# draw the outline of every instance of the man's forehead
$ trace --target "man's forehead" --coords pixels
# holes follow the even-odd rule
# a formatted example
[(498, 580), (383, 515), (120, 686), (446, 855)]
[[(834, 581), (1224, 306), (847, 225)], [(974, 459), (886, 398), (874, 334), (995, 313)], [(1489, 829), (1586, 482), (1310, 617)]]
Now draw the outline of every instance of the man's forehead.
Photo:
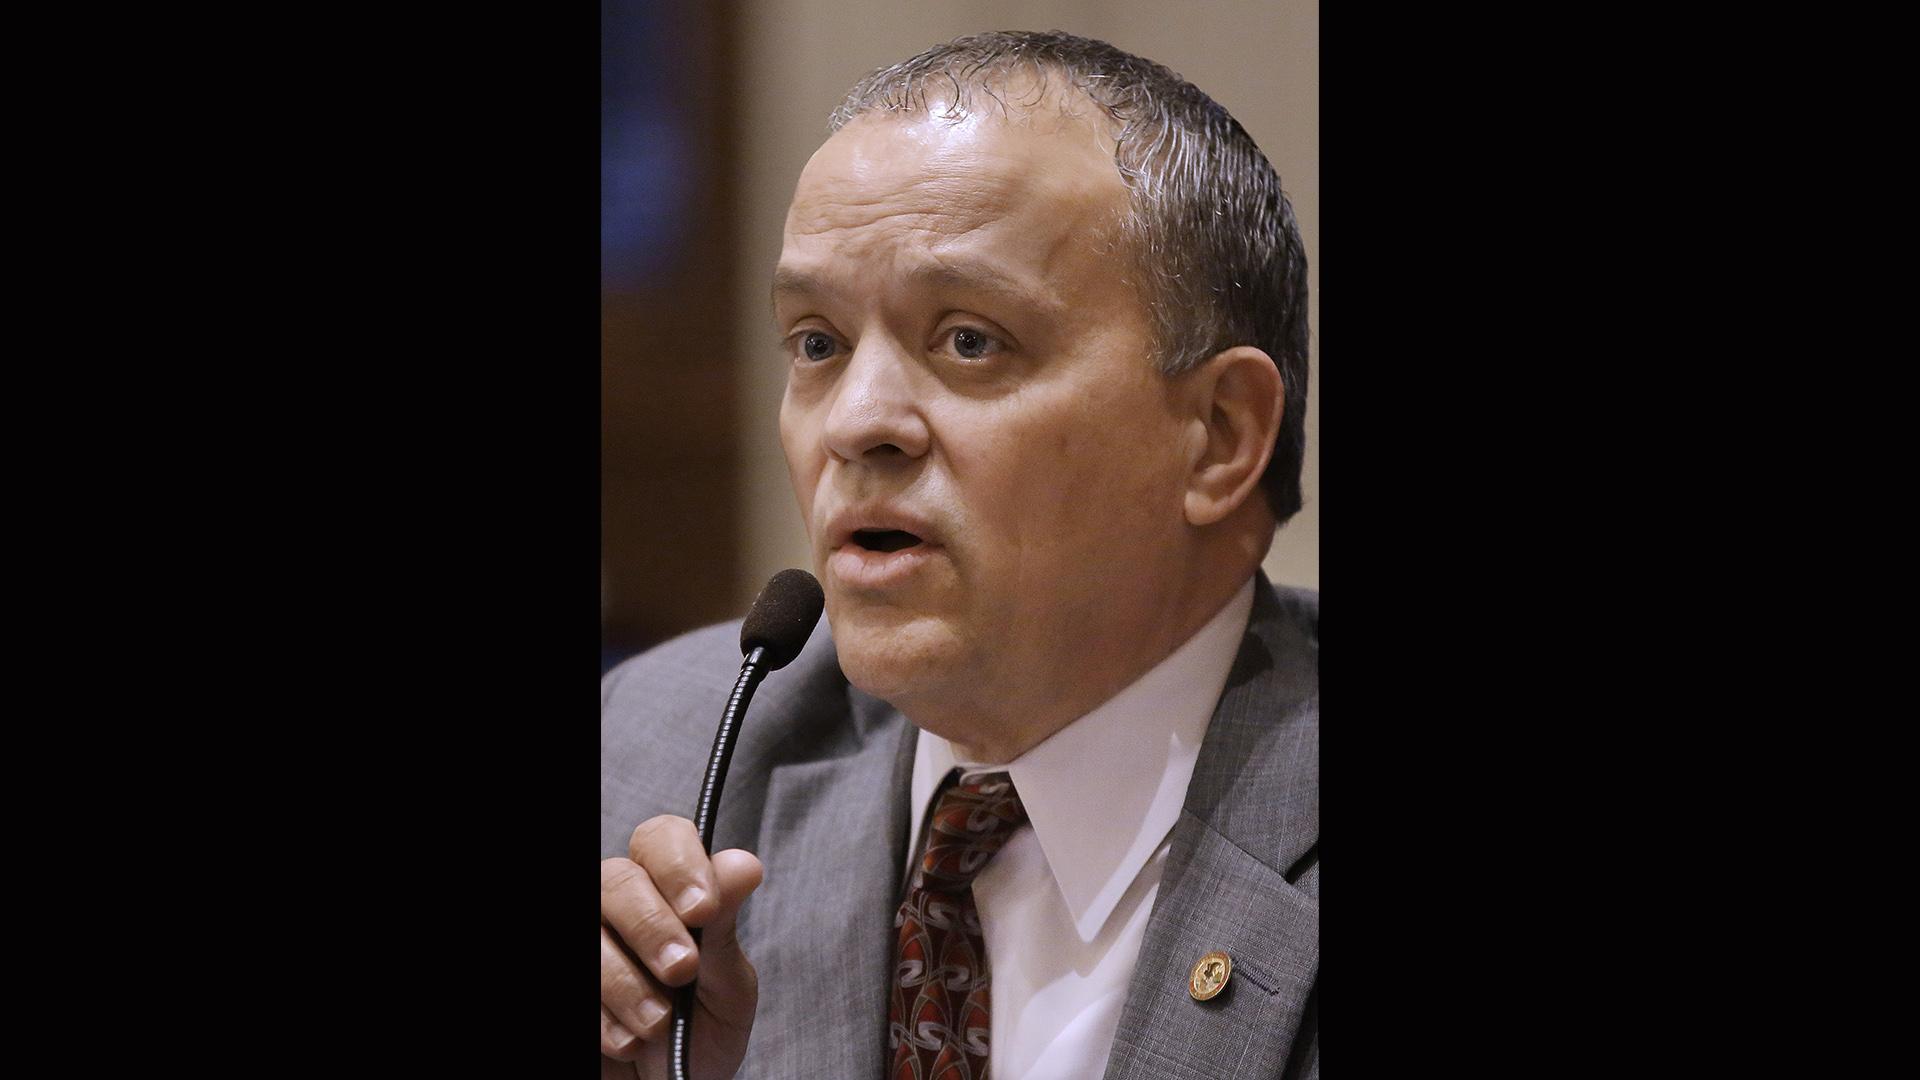
[(848, 122), (815, 153), (800, 178), (789, 213), (773, 290), (776, 309), (789, 297), (865, 294), (877, 276), (900, 287), (1024, 299), (1026, 308), (1054, 314), (1088, 287), (1082, 280), (1111, 248), (1131, 194), (1114, 163), (1112, 139), (1099, 129), (1097, 110), (1092, 117), (1051, 108), (950, 110), (950, 102), (936, 97), (925, 111), (866, 113)]
[(955, 186), (1001, 187), (1089, 200), (1126, 198), (1125, 184), (1113, 161), (1114, 143), (1102, 120), (1046, 110), (977, 110), (951, 115), (936, 104), (926, 112), (872, 112), (856, 117), (819, 147), (805, 167), (796, 190), (796, 205), (812, 200), (832, 201), (835, 189), (883, 184), (903, 192), (918, 189), (935, 198), (945, 198)]

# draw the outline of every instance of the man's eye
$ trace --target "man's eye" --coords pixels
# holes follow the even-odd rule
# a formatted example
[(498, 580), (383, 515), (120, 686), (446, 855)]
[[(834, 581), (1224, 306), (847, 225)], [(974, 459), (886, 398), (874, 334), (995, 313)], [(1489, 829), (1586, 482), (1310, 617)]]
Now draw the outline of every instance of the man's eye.
[(817, 362), (825, 360), (833, 355), (837, 347), (833, 338), (825, 333), (815, 331), (804, 334), (801, 341), (801, 352), (808, 360)]
[(957, 355), (967, 359), (979, 359), (991, 352), (996, 344), (995, 339), (980, 331), (962, 326), (952, 332), (953, 347)]

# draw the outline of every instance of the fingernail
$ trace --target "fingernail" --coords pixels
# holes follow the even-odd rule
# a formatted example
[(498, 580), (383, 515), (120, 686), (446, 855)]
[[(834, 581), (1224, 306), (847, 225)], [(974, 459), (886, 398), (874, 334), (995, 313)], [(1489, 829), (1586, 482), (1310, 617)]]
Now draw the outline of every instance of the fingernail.
[(706, 897), (706, 892), (698, 886), (690, 886), (681, 893), (675, 902), (675, 906), (678, 913), (684, 916)]
[(670, 968), (691, 952), (691, 948), (677, 942), (673, 942), (664, 947), (660, 954), (660, 965), (662, 969)]
[(616, 1021), (609, 1021), (607, 1028), (608, 1041), (615, 1050), (623, 1050), (637, 1037)]
[(641, 1003), (638, 1010), (643, 1025), (650, 1028), (669, 1012), (668, 1006), (656, 999), (648, 998)]

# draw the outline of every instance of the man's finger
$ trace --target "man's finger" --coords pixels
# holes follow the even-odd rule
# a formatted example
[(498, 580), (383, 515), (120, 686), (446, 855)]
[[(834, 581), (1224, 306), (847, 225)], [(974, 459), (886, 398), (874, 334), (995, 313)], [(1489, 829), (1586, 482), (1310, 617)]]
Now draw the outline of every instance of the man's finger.
[(710, 918), (717, 903), (712, 868), (693, 823), (682, 817), (663, 815), (648, 820), (636, 828), (630, 840), (629, 857), (645, 869), (660, 893), (683, 922), (693, 925)]
[(602, 1010), (602, 1023), (601, 1046), (603, 1057), (611, 1057), (617, 1060), (625, 1060), (637, 1051), (639, 1044), (638, 1037), (612, 1016), (603, 1001)]
[(645, 869), (628, 860), (614, 858), (602, 862), (601, 918), (624, 945), (657, 979), (670, 986), (681, 985), (692, 977), (697, 967), (696, 951), (691, 937), (677, 915), (667, 906)]
[(644, 1042), (661, 1038), (667, 1033), (670, 1008), (666, 992), (641, 969), (620, 945), (608, 927), (602, 926), (602, 1054), (620, 1060), (632, 1061), (637, 1057)]

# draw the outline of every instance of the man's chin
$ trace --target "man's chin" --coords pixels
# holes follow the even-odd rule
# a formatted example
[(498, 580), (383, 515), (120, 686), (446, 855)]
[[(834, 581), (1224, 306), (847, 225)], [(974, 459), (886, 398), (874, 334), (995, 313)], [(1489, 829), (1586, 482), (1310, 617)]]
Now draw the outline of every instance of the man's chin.
[(875, 697), (900, 707), (940, 688), (959, 665), (960, 644), (950, 625), (930, 616), (901, 617), (898, 612), (829, 611), (833, 638), (841, 669), (852, 685)]

